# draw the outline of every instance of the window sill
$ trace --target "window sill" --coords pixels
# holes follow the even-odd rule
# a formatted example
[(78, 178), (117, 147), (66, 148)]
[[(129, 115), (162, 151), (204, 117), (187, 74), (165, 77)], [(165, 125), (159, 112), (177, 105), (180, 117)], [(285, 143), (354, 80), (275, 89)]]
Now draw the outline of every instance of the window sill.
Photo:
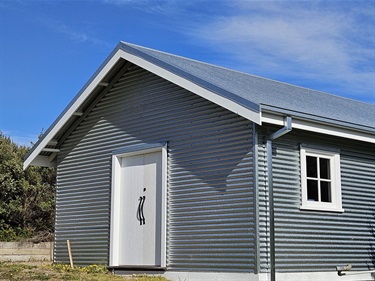
[(313, 211), (321, 211), (328, 212), (343, 213), (345, 209), (332, 207), (320, 206), (300, 206), (300, 210)]

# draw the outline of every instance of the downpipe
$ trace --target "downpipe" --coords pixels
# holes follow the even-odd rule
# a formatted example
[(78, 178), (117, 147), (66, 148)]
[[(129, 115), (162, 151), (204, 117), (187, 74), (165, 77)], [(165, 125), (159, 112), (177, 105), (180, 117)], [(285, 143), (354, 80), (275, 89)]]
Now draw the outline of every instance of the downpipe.
[(271, 277), (271, 281), (276, 281), (276, 270), (275, 265), (276, 267), (275, 248), (275, 235), (274, 224), (275, 226), (274, 217), (274, 206), (273, 187), (273, 183), (272, 160), (272, 142), (276, 139), (292, 131), (292, 118), (289, 116), (284, 119), (284, 127), (270, 135), (267, 139), (266, 145), (267, 151), (267, 170), (268, 178), (269, 200), (269, 207), (270, 213), (269, 217), (270, 221), (270, 261)]

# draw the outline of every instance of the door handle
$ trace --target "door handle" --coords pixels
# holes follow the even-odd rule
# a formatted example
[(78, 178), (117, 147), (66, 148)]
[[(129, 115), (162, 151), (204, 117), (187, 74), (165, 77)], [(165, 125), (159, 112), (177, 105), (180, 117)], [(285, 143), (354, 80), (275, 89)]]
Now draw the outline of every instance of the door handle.
[(144, 215), (143, 210), (145, 199), (147, 197), (143, 196), (140, 196), (139, 199), (138, 210), (137, 210), (139, 221), (140, 219), (140, 225), (144, 225), (145, 223), (145, 219)]
[(143, 199), (141, 203), (141, 209), (140, 207), (141, 211), (141, 218), (140, 216), (141, 221), (141, 223), (143, 219), (143, 224), (145, 224), (145, 218), (143, 210), (144, 205), (145, 201), (145, 197), (146, 198), (144, 195), (143, 197), (140, 198), (144, 198)]
[(141, 209), (141, 204), (143, 199), (141, 195), (138, 201), (139, 201), (139, 202), (137, 210), (137, 217), (140, 221), (140, 225), (142, 225)]

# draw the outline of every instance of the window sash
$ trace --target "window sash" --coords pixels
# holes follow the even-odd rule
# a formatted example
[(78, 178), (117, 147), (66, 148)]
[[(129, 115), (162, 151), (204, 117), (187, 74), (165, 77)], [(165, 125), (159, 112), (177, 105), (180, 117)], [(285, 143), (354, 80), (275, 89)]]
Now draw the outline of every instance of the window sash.
[[(301, 209), (329, 211), (343, 212), (342, 206), (341, 195), (340, 163), (340, 157), (339, 152), (310, 148), (308, 148), (301, 146), (300, 154), (301, 160), (301, 196), (302, 194), (301, 203)], [(317, 194), (313, 194), (314, 190), (309, 190), (309, 184), (312, 189), (316, 181)], [(314, 171), (307, 165), (314, 165), (314, 162), (316, 166)]]
[[(332, 166), (332, 156), (330, 159), (326, 156), (322, 157), (323, 156), (317, 156), (316, 154), (306, 153), (306, 169), (307, 193), (308, 195), (306, 200), (311, 201), (311, 197), (309, 195), (310, 187), (315, 188), (308, 183), (316, 182), (317, 197), (316, 200), (312, 200), (312, 201), (317, 202), (321, 202), (332, 203), (332, 185), (331, 176), (333, 167)], [(327, 195), (328, 201), (322, 199), (323, 188), (325, 187), (324, 183), (328, 183), (328, 187), (326, 188), (328, 191)], [(327, 164), (324, 170), (322, 170), (322, 162)], [(322, 173), (325, 169), (326, 173), (325, 172), (323, 176)], [(327, 161), (321, 161), (325, 159)], [(313, 159), (315, 161), (310, 161)], [(310, 171), (310, 176), (308, 176)], [(311, 171), (313, 172), (311, 175)]]

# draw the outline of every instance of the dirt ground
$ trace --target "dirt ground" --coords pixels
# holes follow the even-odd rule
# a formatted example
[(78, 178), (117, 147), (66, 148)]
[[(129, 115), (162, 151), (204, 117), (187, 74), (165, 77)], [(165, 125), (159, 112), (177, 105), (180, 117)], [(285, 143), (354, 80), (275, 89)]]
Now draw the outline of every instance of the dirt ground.
[(49, 262), (0, 262), (0, 281), (39, 281), (43, 280), (60, 281), (74, 280), (87, 281), (122, 281), (126, 280), (143, 281), (168, 281), (164, 278), (159, 276), (121, 276), (113, 275), (103, 266), (92, 265), (87, 267), (76, 267), (75, 269), (71, 269), (69, 265), (53, 265)]

